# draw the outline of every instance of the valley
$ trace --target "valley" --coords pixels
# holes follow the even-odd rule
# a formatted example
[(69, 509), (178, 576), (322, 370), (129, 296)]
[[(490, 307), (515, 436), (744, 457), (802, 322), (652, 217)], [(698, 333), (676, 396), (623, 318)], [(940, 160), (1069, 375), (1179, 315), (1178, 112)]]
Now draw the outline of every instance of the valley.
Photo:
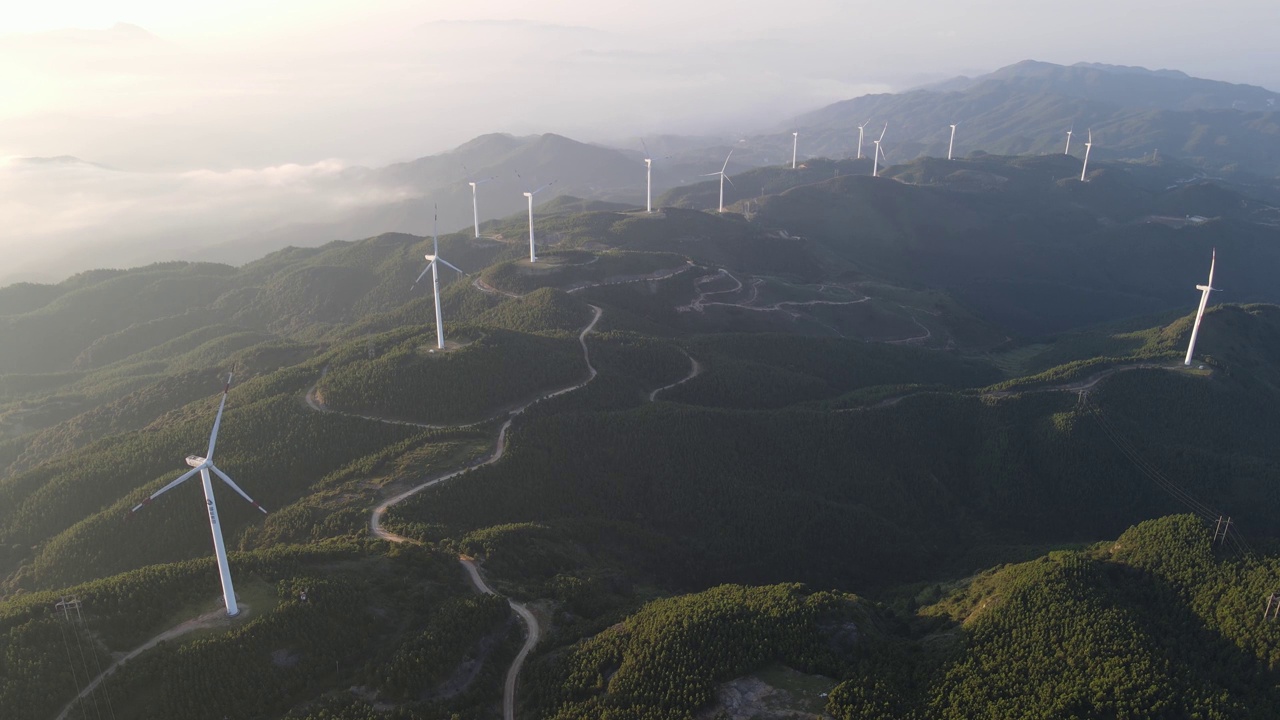
[[(522, 213), (439, 238), (440, 254), (470, 273), (441, 284), (445, 347), (437, 350), (433, 295), (413, 284), (433, 239), (397, 233), (275, 252), (243, 266), (180, 262), (79, 274), (57, 284), (0, 287), (0, 708), (19, 720), (109, 713), (122, 718), (691, 718), (736, 696), (793, 698), (799, 711), (839, 718), (1023, 717), (1050, 696), (1060, 716), (1269, 716), (1280, 704), (1273, 673), (1280, 637), (1257, 600), (1276, 590), (1280, 457), (1270, 439), (1280, 390), (1277, 232), (1262, 200), (1219, 185), (1168, 183), (1183, 170), (1099, 159), (1087, 184), (1065, 179), (1063, 158), (989, 156), (892, 164), (879, 179), (858, 171), (756, 169), (769, 191), (708, 211), (717, 182), (669, 193), (654, 213), (564, 201), (538, 215), (538, 262), (530, 263)], [(220, 379), (233, 372), (217, 462), (272, 513), (265, 517), (218, 486), (220, 518), (246, 614), (176, 635), (217, 598), (217, 576), (193, 484), (176, 488), (130, 519), (128, 510), (174, 477), (185, 456), (204, 447)], [(1194, 367), (1183, 367), (1196, 296), (1215, 246), (1224, 290), (1204, 315)], [(82, 621), (54, 611), (69, 596), (80, 601)], [(1204, 223), (1145, 222), (1163, 215), (1203, 215)]]

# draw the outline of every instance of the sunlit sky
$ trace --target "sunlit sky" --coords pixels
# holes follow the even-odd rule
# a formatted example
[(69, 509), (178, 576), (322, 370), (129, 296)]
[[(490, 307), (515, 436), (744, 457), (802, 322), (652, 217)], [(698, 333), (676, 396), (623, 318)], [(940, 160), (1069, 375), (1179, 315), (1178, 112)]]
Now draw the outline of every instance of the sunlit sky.
[[(330, 159), (377, 164), (446, 149), (484, 131), (559, 132), (590, 140), (614, 140), (641, 133), (753, 130), (835, 100), (959, 74), (975, 74), (1027, 58), (1067, 63), (1083, 60), (1181, 69), (1197, 75), (1276, 87), (1280, 56), (1273, 35), (1280, 22), (1280, 2), (1234, 2), (977, 0), (963, 3), (923, 0), (852, 4), (839, 0), (772, 2), (657, 0), (628, 4), (580, 0), (434, 2), (325, 0), (185, 2), (139, 0), (51, 1), (8, 6), (0, 21), (0, 155), (75, 155), (111, 165), (141, 168), (238, 167)], [(108, 30), (119, 22), (138, 27), (151, 36)]]
[[(842, 0), (651, 0), (624, 3), (595, 0), (470, 0), (454, 2), (393, 0), (223, 0), (200, 3), (166, 0), (44, 0), (9, 4), (0, 15), (0, 255), (0, 284), (15, 279), (55, 279), (87, 267), (189, 255), (191, 247), (282, 223), (321, 220), (341, 208), (389, 200), (342, 184), (344, 170), (354, 165), (377, 166), (443, 152), (485, 132), (559, 133), (581, 140), (638, 146), (637, 136), (667, 133), (726, 136), (779, 131), (786, 119), (835, 101), (991, 70), (1028, 58), (1065, 64), (1083, 61), (1179, 69), (1197, 76), (1280, 88), (1280, 4), (1272, 0), (1185, 1), (901, 0), (855, 4)], [(72, 156), (103, 166), (32, 163), (16, 158)]]

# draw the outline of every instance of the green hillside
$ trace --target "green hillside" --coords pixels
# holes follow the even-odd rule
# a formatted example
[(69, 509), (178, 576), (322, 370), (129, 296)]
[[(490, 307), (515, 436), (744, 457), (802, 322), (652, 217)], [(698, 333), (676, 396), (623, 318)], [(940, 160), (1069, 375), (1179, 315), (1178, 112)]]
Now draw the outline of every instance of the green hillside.
[(1264, 88), (1194, 78), (1178, 73), (1102, 65), (1061, 66), (1042, 62), (1024, 61), (976, 78), (960, 78), (935, 86), (894, 94), (876, 94), (845, 100), (795, 118), (787, 127), (799, 128), (807, 153), (848, 158), (857, 146), (856, 126), (872, 119), (868, 132), (888, 123), (884, 149), (895, 163), (924, 155), (946, 157), (952, 123), (958, 123), (954, 152), (960, 158), (975, 152), (1033, 155), (1062, 154), (1068, 129), (1075, 129), (1072, 153), (1081, 158), (1086, 130), (1092, 129), (1097, 141), (1091, 159), (1150, 157), (1154, 149), (1165, 157), (1187, 159), (1213, 172), (1239, 170), (1274, 177), (1278, 168), (1275, 106), (1280, 97)]
[[(1280, 529), (1280, 456), (1272, 437), (1280, 421), (1280, 309), (1275, 302), (1276, 232), (1268, 204), (1222, 182), (1171, 183), (1182, 167), (1102, 162), (1083, 184), (1063, 157), (976, 157), (901, 163), (870, 179), (857, 162), (816, 160), (744, 174), (765, 188), (747, 213), (704, 213), (699, 185), (652, 214), (565, 199), (538, 213), (539, 263), (527, 263), (527, 219), (522, 213), (440, 240), (442, 254), (469, 274), (446, 273), (440, 299), (447, 347), (436, 349), (435, 298), (416, 278), (431, 240), (397, 234), (277, 252), (241, 267), (179, 263), (84, 273), (59, 284), (0, 287), (0, 716), (53, 718), (91, 677), (159, 633), (212, 612), (195, 630), (137, 654), (70, 716), (490, 720), (501, 716), (507, 672), (515, 672), (518, 718), (906, 717), (1269, 717), (1275, 715), (1277, 640), (1258, 600), (1280, 588), (1273, 552)], [(185, 456), (204, 452), (224, 381), (233, 372), (216, 462), (271, 513), (265, 516), (217, 483), (220, 515), (246, 617), (222, 620), (199, 483), (180, 486), (134, 514), (129, 509), (186, 470)], [(1193, 366), (1181, 365), (1210, 248), (1221, 252)], [(68, 594), (83, 601), (84, 625), (53, 612)], [(497, 138), (476, 153), (519, 153), (526, 144)]]
[[(321, 699), (329, 688), (342, 682), (367, 686), (371, 697), (412, 702), (436, 712), (465, 709), (495, 691), (508, 650), (509, 610), (503, 601), (470, 595), (455, 564), (439, 553), (347, 543), (278, 549), (232, 556), (245, 616), (232, 620), (217, 616), (216, 572), (210, 559), (144, 568), (54, 593), (34, 593), (4, 604), (0, 631), (6, 639), (5, 661), (0, 664), (0, 707), (17, 720), (51, 717), (72, 699), (67, 691), (111, 663), (112, 653), (130, 650), (192, 614), (214, 611), (202, 628), (161, 645), (115, 673), (72, 715), (108, 713), (120, 718), (220, 718), (253, 707), (257, 713), (278, 716)], [(450, 678), (458, 662), (485, 647), (478, 672), (463, 682)], [(66, 593), (80, 599), (83, 622), (65, 620), (52, 606)], [(65, 641), (77, 649), (68, 665)]]
[[(1198, 205), (1171, 201), (1175, 189), (1151, 191), (1141, 171), (1106, 165), (1090, 183), (1054, 182), (1051, 169), (1060, 160), (1024, 158), (957, 162), (998, 179), (992, 190), (978, 194), (953, 182), (917, 185), (864, 177), (847, 177), (796, 188), (760, 203), (759, 221), (787, 228), (827, 253), (865, 272), (904, 285), (943, 288), (980, 317), (1020, 334), (1041, 335), (1127, 317), (1195, 306), (1195, 284), (1204, 280), (1211, 248), (1219, 249), (1220, 271), (1232, 257), (1235, 301), (1276, 301), (1268, 269), (1276, 264), (1276, 228), (1251, 221), (1248, 207), (1237, 207), (1202, 224), (1174, 227), (1150, 219), (1165, 214), (1170, 204), (1179, 206), (1178, 216), (1199, 211)], [(934, 161), (922, 160), (903, 170), (927, 172)], [(1186, 278), (1180, 286), (1171, 278)]]

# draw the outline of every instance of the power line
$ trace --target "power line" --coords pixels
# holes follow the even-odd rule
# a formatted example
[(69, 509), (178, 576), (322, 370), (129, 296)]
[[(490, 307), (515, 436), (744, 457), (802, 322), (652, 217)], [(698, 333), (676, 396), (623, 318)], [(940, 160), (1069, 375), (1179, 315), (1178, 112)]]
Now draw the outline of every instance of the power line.
[[(73, 634), (76, 640), (82, 663), (88, 683), (86, 690), (93, 701), (95, 712), (98, 720), (102, 720), (102, 716), (96, 694), (93, 690), (92, 683), (83, 647), (80, 638), (79, 630), (74, 623), (72, 624)], [(69, 610), (73, 608), (79, 613), (80, 602), (74, 597), (68, 600), (64, 600), (64, 613), (66, 613), (69, 622), (70, 618)]]
[[(98, 683), (109, 710), (112, 720), (116, 720), (113, 706), (107, 686), (106, 677), (103, 671), (100, 658), (95, 647), (91, 653), (95, 661), (95, 666), (98, 673)], [(85, 630), (87, 635), (88, 628), (83, 618), (81, 609), (82, 605), (77, 600), (75, 607), (77, 615), (81, 628)]]
[[(1223, 515), (1197, 499), (1175, 482), (1171, 480), (1149, 461), (1111, 424), (1097, 404), (1091, 402), (1086, 393), (1080, 393), (1080, 403), (1095, 419), (1104, 433), (1120, 451), (1144, 476), (1206, 521), (1217, 521), (1221, 533), (1215, 530), (1214, 543), (1221, 537), (1224, 544), (1229, 543), (1238, 554), (1251, 560), (1255, 557), (1251, 546), (1239, 530), (1239, 525), (1227, 517), (1226, 528), (1221, 528)], [(1232, 524), (1236, 525), (1235, 532), (1230, 532)]]
[[(68, 660), (68, 667), (71, 671), (72, 675), (73, 685), (76, 693), (72, 701), (79, 705), (83, 719), (87, 720), (87, 716), (84, 705), (80, 696), (81, 695), (80, 684), (76, 675), (74, 663), (70, 652), (69, 645), (66, 635), (66, 627), (64, 623), (58, 622), (67, 656)], [(59, 607), (55, 605), (55, 610)], [(57, 605), (61, 606), (62, 602)]]
[(1085, 398), (1084, 402), (1086, 407), (1098, 422), (1101, 429), (1116, 446), (1139, 470), (1143, 475), (1205, 520), (1214, 520), (1221, 514), (1196, 499), (1161, 473), (1141, 456), (1135, 448), (1127, 442), (1105, 418), (1098, 407)]

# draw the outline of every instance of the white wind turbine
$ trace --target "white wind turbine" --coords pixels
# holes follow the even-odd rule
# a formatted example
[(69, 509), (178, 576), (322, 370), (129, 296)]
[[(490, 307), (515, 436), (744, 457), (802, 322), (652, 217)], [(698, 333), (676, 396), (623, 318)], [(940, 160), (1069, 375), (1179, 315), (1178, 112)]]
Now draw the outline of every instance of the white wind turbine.
[(430, 270), (432, 274), (434, 295), (435, 314), (437, 333), (437, 349), (444, 350), (444, 340), (438, 269), (438, 264), (442, 263), (460, 274), (465, 275), (460, 269), (440, 257), (438, 250), (438, 235), (437, 231), (438, 219), (438, 209), (436, 214), (433, 218), (433, 253), (424, 257), (430, 262), (414, 282), (414, 288)]
[(878, 177), (878, 164), (879, 160), (882, 155), (881, 144), (884, 136), (887, 131), (887, 124), (886, 122), (879, 139), (873, 141), (875, 148), (873, 167), (873, 177)]
[[(529, 234), (530, 262), (533, 263), (537, 260), (535, 244), (535, 240), (533, 218), (533, 196), (554, 184), (555, 180), (541, 186), (531, 191), (523, 193), (528, 202)], [(518, 173), (516, 177), (520, 177)]]
[[(719, 176), (720, 180), (719, 208), (718, 212), (724, 213), (724, 183), (727, 178), (726, 171), (728, 162), (732, 155), (733, 149), (731, 149), (720, 172), (701, 175), (705, 177), (714, 176)], [(731, 179), (729, 184), (733, 185)]]
[(211, 529), (225, 605), (228, 616), (235, 616), (239, 613), (217, 510), (210, 473), (214, 473), (237, 493), (266, 515), (267, 511), (242, 490), (231, 478), (213, 464), (214, 450), (231, 380), (229, 374), (210, 438), (206, 456), (189, 455), (185, 461), (192, 469), (154, 493), (132, 509), (130, 513), (135, 513), (160, 495), (176, 487), (198, 473), (201, 477)]
[(1221, 289), (1212, 287), (1214, 271), (1214, 267), (1216, 263), (1216, 247), (1211, 255), (1211, 264), (1208, 283), (1204, 285), (1197, 285), (1196, 289), (1200, 290), (1202, 294), (1184, 362), (1185, 367), (1191, 365), (1202, 318), (1206, 308), (1210, 293)]
[(957, 124), (950, 124), (950, 137), (947, 160), (952, 160), (953, 156), (952, 153), (953, 151), (955, 135)]
[(651, 181), (652, 159), (651, 155), (647, 149), (647, 145), (641, 140), (645, 153), (644, 161), (646, 166), (646, 213), (652, 213), (652, 204), (651, 195), (652, 185)]
[(1070, 155), (1070, 147), (1071, 139), (1073, 132), (1073, 126), (1067, 131), (1066, 138), (1066, 146), (1063, 154)]
[(486, 178), (468, 182), (472, 190), (473, 200), (473, 213), (474, 237), (479, 239), (478, 216), (477, 191), (477, 186), (495, 179), (493, 176)]
[(857, 155), (857, 159), (862, 159), (863, 155), (862, 154), (864, 131), (865, 126), (870, 122), (869, 118), (868, 121), (862, 124), (857, 126), (859, 131), (859, 137)]
[(1086, 178), (1087, 168), (1092, 142), (1091, 128), (1088, 133), (1088, 139), (1085, 145), (1086, 151), (1084, 158), (1081, 176), (1081, 181), (1084, 182)]
[(792, 169), (796, 169), (797, 165), (798, 136), (798, 132), (793, 132), (793, 148)]

